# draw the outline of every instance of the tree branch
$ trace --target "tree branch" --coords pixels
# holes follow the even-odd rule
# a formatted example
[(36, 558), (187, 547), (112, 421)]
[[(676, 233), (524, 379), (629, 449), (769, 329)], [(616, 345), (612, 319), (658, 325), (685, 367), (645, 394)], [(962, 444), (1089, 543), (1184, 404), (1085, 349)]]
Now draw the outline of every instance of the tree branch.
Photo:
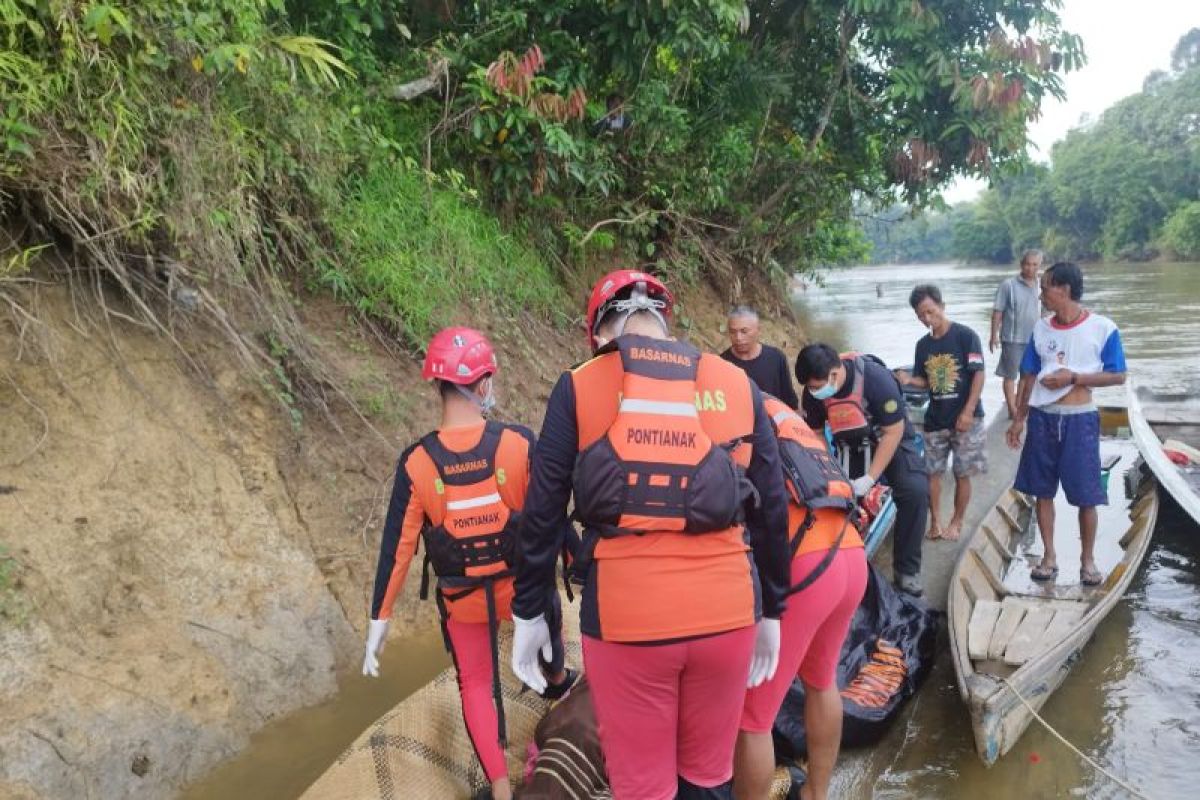
[(393, 100), (407, 102), (438, 88), (448, 79), (448, 64), (446, 60), (440, 59), (430, 64), (430, 72), (425, 76), (410, 82), (394, 86), (385, 91), (385, 96)]
[(652, 210), (648, 209), (640, 212), (632, 217), (627, 219), (619, 218), (613, 218), (599, 221), (592, 226), (582, 238), (578, 244), (582, 248), (601, 227), (612, 224), (632, 224), (649, 215), (656, 212)]

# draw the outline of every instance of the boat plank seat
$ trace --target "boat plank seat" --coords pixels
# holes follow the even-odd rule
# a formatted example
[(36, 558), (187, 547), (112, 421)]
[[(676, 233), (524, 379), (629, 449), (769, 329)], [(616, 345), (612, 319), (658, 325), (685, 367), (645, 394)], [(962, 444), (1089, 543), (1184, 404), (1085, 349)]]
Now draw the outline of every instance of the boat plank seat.
[(1014, 632), (1005, 650), (1003, 658), (1006, 664), (1018, 666), (1026, 662), (1037, 649), (1057, 612), (1052, 608), (1041, 606), (1033, 606), (1025, 615), (1020, 624)]
[(1060, 605), (1057, 610), (1052, 620), (1026, 660), (1036, 657), (1060, 642), (1077, 626), (1087, 611), (1089, 606), (1084, 603), (1074, 603), (1072, 607)]
[(968, 647), (969, 657), (974, 660), (981, 660), (986, 659), (990, 642), (995, 625), (1000, 615), (1002, 606), (1000, 602), (988, 600), (979, 600), (974, 605), (968, 625)]
[(1009, 643), (1025, 615), (1029, 607), (1027, 603), (1007, 598), (1002, 604), (1001, 612), (995, 626), (988, 646), (987, 657), (993, 660), (1000, 660), (1006, 652)]

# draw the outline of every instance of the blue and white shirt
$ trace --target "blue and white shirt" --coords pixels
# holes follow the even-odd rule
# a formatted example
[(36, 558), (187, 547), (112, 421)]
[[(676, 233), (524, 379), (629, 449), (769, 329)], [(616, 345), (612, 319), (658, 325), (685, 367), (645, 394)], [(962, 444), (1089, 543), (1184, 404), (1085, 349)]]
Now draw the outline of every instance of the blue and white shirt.
[(1056, 323), (1053, 316), (1037, 320), (1022, 360), (1020, 370), (1023, 374), (1034, 374), (1037, 378), (1029, 402), (1030, 406), (1039, 408), (1054, 403), (1069, 393), (1072, 387), (1068, 385), (1058, 389), (1050, 389), (1041, 384), (1040, 378), (1061, 369), (1067, 369), (1077, 373), (1092, 374), (1103, 372), (1122, 373), (1126, 371), (1125, 357), (1118, 328), (1111, 319), (1085, 310), (1079, 319), (1068, 326)]

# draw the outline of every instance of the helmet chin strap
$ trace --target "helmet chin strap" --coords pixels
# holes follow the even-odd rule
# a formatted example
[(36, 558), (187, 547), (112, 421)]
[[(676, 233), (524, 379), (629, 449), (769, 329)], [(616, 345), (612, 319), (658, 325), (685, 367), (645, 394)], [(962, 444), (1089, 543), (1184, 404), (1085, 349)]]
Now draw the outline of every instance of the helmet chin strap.
[(477, 406), (481, 414), (486, 417), (494, 408), (496, 404), (496, 400), (494, 390), (489, 379), (489, 389), (487, 395), (481, 398), (473, 391), (459, 384), (453, 384), (456, 390), (464, 397)]

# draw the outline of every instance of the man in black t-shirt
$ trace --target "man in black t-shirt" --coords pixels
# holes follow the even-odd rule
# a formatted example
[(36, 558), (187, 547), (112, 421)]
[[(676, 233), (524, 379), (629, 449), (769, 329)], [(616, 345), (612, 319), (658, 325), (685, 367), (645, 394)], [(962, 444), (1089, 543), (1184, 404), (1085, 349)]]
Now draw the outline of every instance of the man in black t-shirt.
[[(935, 285), (918, 285), (910, 294), (910, 303), (918, 318), (930, 331), (916, 345), (912, 375), (897, 370), (897, 378), (904, 384), (928, 390), (930, 397), (924, 420), (925, 455), (930, 475), (930, 539), (958, 540), (971, 493), (971, 476), (987, 472), (985, 416), (980, 399), (985, 377), (983, 352), (980, 337), (971, 329), (946, 317), (941, 291)], [(939, 524), (941, 474), (947, 469), (952, 452), (955, 482), (954, 513), (944, 530)]]
[(782, 351), (759, 341), (760, 325), (757, 311), (747, 306), (737, 306), (729, 314), (727, 325), (731, 346), (721, 353), (721, 357), (739, 367), (753, 380), (760, 390), (777, 398), (793, 409), (798, 408), (798, 399), (793, 386), (786, 357)]
[(828, 345), (817, 343), (802, 348), (796, 360), (796, 377), (804, 388), (802, 403), (803, 414), (810, 427), (822, 432), (829, 417), (830, 408), (836, 408), (840, 421), (854, 416), (854, 408), (860, 408), (867, 427), (865, 434), (849, 430), (843, 437), (831, 426), (835, 442), (843, 453), (860, 453), (857, 466), (852, 462), (850, 474), (862, 473), (852, 480), (856, 497), (864, 496), (880, 478), (885, 478), (893, 493), (897, 514), (893, 538), (894, 583), (904, 592), (918, 596), (923, 592), (920, 576), (922, 536), (926, 526), (929, 504), (929, 486), (928, 475), (899, 385), (887, 367), (869, 355), (843, 359)]

